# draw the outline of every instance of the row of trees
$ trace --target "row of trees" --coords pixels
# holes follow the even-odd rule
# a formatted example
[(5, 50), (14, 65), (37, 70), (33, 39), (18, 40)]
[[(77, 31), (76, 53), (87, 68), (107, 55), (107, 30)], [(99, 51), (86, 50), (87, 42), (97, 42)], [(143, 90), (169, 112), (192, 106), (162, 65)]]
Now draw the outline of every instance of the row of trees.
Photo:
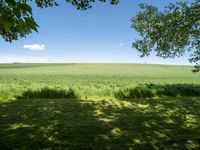
[[(135, 17), (132, 18), (132, 28), (136, 30), (142, 38), (133, 42), (133, 47), (137, 49), (141, 53), (141, 57), (148, 56), (152, 51), (156, 52), (157, 56), (165, 58), (170, 58), (179, 57), (185, 54), (185, 53), (189, 53), (191, 57), (190, 57), (189, 61), (196, 64), (192, 72), (200, 72), (200, 0), (195, 0), (192, 2), (180, 2), (172, 3), (165, 7), (165, 11), (159, 11), (159, 9), (152, 5), (144, 4), (140, 4), (141, 11), (137, 13)], [(38, 32), (38, 25), (34, 19), (31, 6), (29, 5), (29, 1), (34, 1), (32, 0), (0, 0), (0, 35), (5, 41), (10, 42), (26, 36), (34, 31)], [(66, 0), (66, 2), (70, 4), (75, 6), (79, 10), (85, 10), (92, 7), (92, 5), (95, 1), (106, 2), (106, 0)], [(35, 4), (39, 7), (42, 8), (55, 6), (59, 6), (59, 3), (55, 0), (34, 0)], [(107, 0), (113, 5), (119, 4), (119, 0)]]

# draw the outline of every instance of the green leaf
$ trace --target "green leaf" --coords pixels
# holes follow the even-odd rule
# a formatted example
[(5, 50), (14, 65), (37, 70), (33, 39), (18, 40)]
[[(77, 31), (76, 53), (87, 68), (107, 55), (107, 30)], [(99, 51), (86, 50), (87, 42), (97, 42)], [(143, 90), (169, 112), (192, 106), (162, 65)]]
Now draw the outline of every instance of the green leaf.
[(13, 11), (15, 15), (19, 18), (21, 17), (21, 13), (20, 9), (16, 8), (14, 8)]
[(20, 8), (25, 11), (28, 11), (31, 15), (32, 13), (32, 9), (28, 4), (24, 3), (23, 3), (19, 5), (19, 9)]
[(26, 23), (29, 27), (37, 32), (38, 32), (37, 28), (38, 26), (36, 22), (31, 18), (26, 17), (25, 20)]
[(16, 1), (14, 0), (4, 0), (10, 5), (15, 6), (16, 5)]
[(1, 23), (5, 31), (6, 32), (10, 31), (11, 27), (12, 27), (12, 23), (11, 19), (10, 19), (6, 17), (8, 16), (4, 15), (0, 17), (2, 18), (0, 19), (2, 22)]
[(18, 25), (18, 29), (21, 34), (24, 30), (24, 26), (25, 24), (23, 20), (19, 20)]

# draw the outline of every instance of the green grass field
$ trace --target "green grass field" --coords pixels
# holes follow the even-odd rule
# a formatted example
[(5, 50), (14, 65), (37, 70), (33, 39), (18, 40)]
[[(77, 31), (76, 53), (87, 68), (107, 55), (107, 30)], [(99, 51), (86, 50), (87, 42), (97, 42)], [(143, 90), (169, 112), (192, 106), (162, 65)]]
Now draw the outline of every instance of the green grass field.
[(191, 71), (192, 67), (184, 66), (153, 65), (124, 64), (5, 64), (0, 66), (0, 99), (12, 99), (20, 95), (25, 91), (29, 89), (33, 90), (37, 90), (45, 87), (52, 88), (57, 90), (62, 89), (66, 90), (72, 88), (80, 98), (114, 98), (115, 92), (119, 90), (129, 88), (133, 88), (140, 84), (144, 84), (146, 83), (164, 85), (168, 84), (172, 85), (177, 84), (193, 84), (200, 85), (200, 74), (193, 74)]
[(187, 66), (154, 65), (126, 64), (0, 64), (0, 149), (40, 149), (99, 150), (106, 149), (110, 150), (155, 149), (200, 149), (200, 74), (193, 74), (191, 71), (192, 67)]

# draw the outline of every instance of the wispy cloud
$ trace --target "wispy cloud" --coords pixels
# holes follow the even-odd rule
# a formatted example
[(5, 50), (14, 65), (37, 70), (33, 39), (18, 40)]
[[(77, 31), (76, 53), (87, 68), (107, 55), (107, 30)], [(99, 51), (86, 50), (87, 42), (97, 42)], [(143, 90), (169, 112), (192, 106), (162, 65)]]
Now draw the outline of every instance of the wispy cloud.
[(45, 45), (41, 44), (43, 45), (37, 44), (34, 44), (30, 45), (23, 45), (24, 50), (25, 49), (28, 49), (34, 51), (41, 51), (45, 49)]
[(49, 56), (39, 57), (22, 56), (21, 56), (0, 56), (0, 63), (9, 63), (16, 62), (29, 63), (33, 62), (35, 63), (39, 62), (38, 63), (40, 62), (43, 63), (47, 62), (51, 62), (51, 58)]
[(117, 46), (121, 47), (125, 45), (125, 43), (121, 42), (122, 43), (118, 43)]

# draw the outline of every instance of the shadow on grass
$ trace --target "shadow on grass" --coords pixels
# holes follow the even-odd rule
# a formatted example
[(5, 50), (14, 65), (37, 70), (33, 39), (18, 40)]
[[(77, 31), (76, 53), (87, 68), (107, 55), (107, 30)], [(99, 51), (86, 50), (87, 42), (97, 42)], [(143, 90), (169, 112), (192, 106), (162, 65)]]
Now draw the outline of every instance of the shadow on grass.
[(200, 148), (200, 98), (171, 98), (149, 99), (115, 100), (98, 100), (65, 99), (20, 99), (5, 102), (0, 102), (0, 149), (51, 149), (92, 150), (113, 149), (111, 150), (144, 149), (196, 149)]
[(200, 95), (200, 85), (198, 84), (168, 84), (164, 85), (148, 84), (143, 84), (145, 85), (140, 85), (134, 88), (129, 88), (121, 89), (116, 92), (115, 93), (115, 97), (118, 98), (142, 98), (161, 97), (178, 97), (185, 96), (183, 97), (189, 96), (187, 97), (195, 96), (199, 97)]

